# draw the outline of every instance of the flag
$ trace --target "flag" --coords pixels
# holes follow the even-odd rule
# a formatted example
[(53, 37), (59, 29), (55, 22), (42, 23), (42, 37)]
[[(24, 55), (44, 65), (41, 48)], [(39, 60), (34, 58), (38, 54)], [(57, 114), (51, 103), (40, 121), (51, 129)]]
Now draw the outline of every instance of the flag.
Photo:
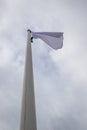
[(49, 45), (51, 47), (54, 49), (58, 49), (62, 48), (63, 44), (63, 32), (31, 32), (32, 37), (35, 39), (39, 38)]

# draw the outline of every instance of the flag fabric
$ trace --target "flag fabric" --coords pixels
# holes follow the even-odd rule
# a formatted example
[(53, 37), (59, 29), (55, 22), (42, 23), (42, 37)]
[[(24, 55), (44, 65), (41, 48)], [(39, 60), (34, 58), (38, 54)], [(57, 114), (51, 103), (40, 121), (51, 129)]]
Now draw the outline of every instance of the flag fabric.
[(63, 33), (61, 32), (31, 32), (33, 38), (35, 38), (35, 39), (39, 38), (49, 45), (51, 47), (54, 49), (61, 49), (63, 45)]

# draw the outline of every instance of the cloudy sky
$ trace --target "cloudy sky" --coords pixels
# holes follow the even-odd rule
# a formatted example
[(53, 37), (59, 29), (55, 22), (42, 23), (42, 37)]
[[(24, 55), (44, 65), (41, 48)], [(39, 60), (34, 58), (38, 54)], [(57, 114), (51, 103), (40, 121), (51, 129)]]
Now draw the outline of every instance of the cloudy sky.
[(45, 43), (40, 40), (34, 40), (34, 43), (32, 45), (33, 65), (34, 73), (35, 95), (36, 104), (37, 126), (38, 130), (87, 130), (87, 69), (87, 35), (87, 0), (0, 0), (0, 130), (19, 130), (19, 125), (21, 105), (22, 93), (22, 89), (24, 68), (25, 58), (26, 44), (27, 34), (26, 30), (29, 28), (34, 31), (64, 31), (64, 44), (63, 49), (55, 51), (46, 45)]

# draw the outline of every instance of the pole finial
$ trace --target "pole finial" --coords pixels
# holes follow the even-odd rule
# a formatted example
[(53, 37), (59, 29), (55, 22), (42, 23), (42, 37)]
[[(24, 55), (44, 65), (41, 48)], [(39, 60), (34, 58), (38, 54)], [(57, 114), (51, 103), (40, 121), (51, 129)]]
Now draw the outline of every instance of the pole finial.
[(32, 31), (29, 29), (26, 31), (31, 33)]

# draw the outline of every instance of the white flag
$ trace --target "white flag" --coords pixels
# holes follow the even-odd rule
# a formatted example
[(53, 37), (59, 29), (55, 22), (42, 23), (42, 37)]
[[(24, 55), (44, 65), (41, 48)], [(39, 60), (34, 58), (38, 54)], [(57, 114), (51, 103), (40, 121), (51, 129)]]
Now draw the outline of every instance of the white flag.
[(63, 44), (63, 33), (61, 32), (31, 32), (33, 38), (37, 39), (38, 38), (39, 38), (45, 42), (51, 47), (54, 49), (58, 49), (62, 48)]

